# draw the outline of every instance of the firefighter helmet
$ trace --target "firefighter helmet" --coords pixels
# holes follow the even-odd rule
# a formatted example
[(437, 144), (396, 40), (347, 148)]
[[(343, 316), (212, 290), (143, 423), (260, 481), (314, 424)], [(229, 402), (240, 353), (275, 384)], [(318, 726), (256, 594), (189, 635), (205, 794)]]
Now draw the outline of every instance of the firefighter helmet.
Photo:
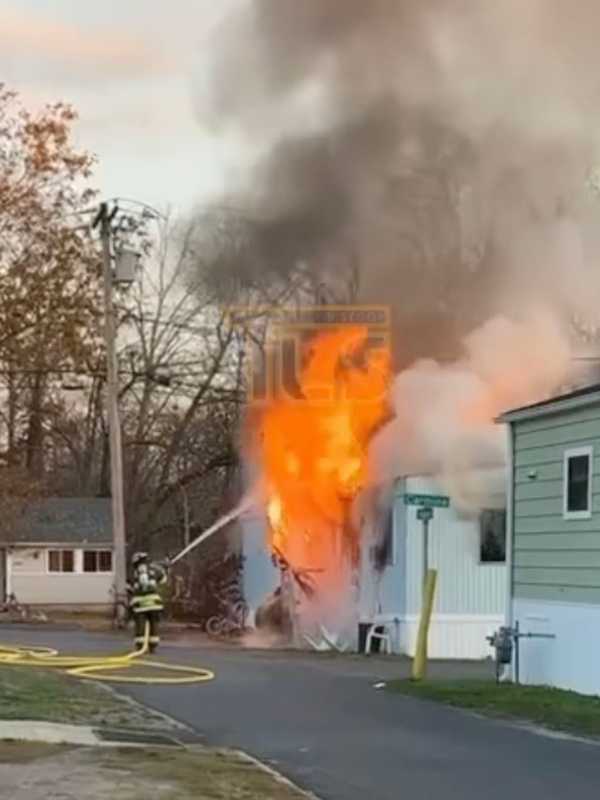
[(134, 568), (140, 563), (148, 559), (148, 554), (144, 552), (136, 552), (132, 558), (132, 564)]

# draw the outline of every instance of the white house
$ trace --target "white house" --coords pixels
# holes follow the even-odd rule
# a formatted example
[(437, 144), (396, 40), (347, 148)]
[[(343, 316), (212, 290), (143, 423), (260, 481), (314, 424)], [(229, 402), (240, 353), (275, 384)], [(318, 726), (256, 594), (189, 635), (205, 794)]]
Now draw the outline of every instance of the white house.
[[(432, 658), (482, 659), (493, 654), (485, 638), (504, 623), (507, 589), (505, 554), (505, 515), (503, 495), (492, 503), (494, 507), (472, 515), (461, 514), (450, 504), (449, 508), (436, 508), (429, 529), (428, 565), (438, 571), (437, 591), (429, 639), (429, 653)], [(377, 620), (386, 620), (391, 627), (395, 652), (413, 655), (421, 600), (423, 565), (423, 524), (417, 520), (417, 507), (406, 505), (405, 494), (444, 494), (433, 479), (424, 477), (398, 479), (384, 513), (383, 528), (375, 536), (372, 522), (363, 528), (363, 543), (359, 577), (358, 621), (359, 629)], [(265, 548), (264, 523), (259, 517), (244, 523), (243, 546), (244, 557), (244, 587), (247, 604), (254, 610), (277, 583), (278, 575)], [(357, 643), (362, 638), (357, 631)]]
[(19, 525), (6, 541), (0, 543), (0, 598), (4, 599), (13, 593), (20, 603), (36, 606), (105, 607), (111, 603), (111, 588), (114, 581), (112, 527), (110, 498), (51, 498), (36, 503), (28, 509)]
[[(482, 659), (492, 654), (485, 637), (503, 624), (507, 589), (504, 539), (505, 533), (505, 514), (501, 498), (492, 503), (493, 507), (474, 514), (461, 513), (450, 503), (449, 508), (435, 508), (428, 535), (428, 566), (438, 572), (436, 594), (429, 638), (429, 653), (432, 658), (465, 659)], [(396, 652), (414, 655), (421, 603), (424, 551), (423, 523), (417, 518), (418, 507), (406, 504), (406, 495), (445, 495), (435, 480), (425, 477), (411, 477), (398, 480), (395, 485), (387, 536), (389, 540), (382, 553), (372, 548), (364, 548), (360, 576), (360, 620), (363, 624), (384, 618), (393, 626)]]

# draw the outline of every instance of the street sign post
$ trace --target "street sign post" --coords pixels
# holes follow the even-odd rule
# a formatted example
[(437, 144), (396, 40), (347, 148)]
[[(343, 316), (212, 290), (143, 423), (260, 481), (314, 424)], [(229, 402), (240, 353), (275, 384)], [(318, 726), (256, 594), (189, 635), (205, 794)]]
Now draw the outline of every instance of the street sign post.
[(450, 499), (448, 496), (423, 494), (405, 494), (404, 499), (405, 505), (410, 506), (417, 507), (417, 519), (423, 524), (423, 539), (422, 543), (423, 549), (422, 565), (423, 573), (423, 598), (425, 595), (425, 588), (429, 567), (428, 561), (429, 541), (429, 524), (434, 517), (434, 508), (448, 508), (450, 504)]
[(434, 517), (434, 508), (448, 508), (450, 504), (450, 497), (441, 495), (419, 494), (404, 494), (404, 505), (416, 507), (416, 517), (422, 523), (423, 529), (422, 548), (422, 571), (423, 569), (421, 615), (415, 659), (413, 665), (413, 678), (419, 680), (424, 677), (427, 660), (427, 639), (433, 604), (437, 574), (436, 570), (429, 570), (429, 526)]
[(422, 522), (428, 522), (432, 520), (434, 516), (434, 512), (433, 508), (429, 507), (421, 507), (417, 509), (417, 519)]
[(447, 496), (423, 494), (405, 494), (404, 499), (405, 505), (412, 506), (416, 506), (424, 508), (448, 508), (450, 504), (450, 498)]

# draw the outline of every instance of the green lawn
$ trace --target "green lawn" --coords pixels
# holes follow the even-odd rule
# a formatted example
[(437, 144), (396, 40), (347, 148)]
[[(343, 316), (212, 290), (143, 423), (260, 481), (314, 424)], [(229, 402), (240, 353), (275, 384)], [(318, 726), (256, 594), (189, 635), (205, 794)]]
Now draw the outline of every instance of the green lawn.
[(115, 727), (133, 727), (137, 728), (164, 727), (164, 721), (142, 707), (120, 698), (108, 690), (86, 681), (79, 680), (54, 671), (12, 666), (0, 666), (0, 719), (11, 720), (32, 720), (71, 724), (104, 725)]
[(463, 708), (493, 716), (525, 720), (553, 729), (580, 735), (600, 737), (600, 697), (592, 697), (557, 689), (506, 684), (497, 685), (488, 681), (457, 681), (448, 682), (428, 681), (421, 683), (401, 680), (388, 683), (388, 689), (395, 692)]

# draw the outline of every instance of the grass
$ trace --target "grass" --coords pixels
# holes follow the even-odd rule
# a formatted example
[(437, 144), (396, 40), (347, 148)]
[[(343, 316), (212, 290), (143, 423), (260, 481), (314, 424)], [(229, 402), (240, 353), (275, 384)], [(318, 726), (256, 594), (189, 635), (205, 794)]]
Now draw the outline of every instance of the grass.
[(151, 712), (118, 696), (107, 690), (91, 683), (71, 678), (60, 673), (23, 667), (0, 666), (0, 719), (46, 721), (58, 723), (119, 727), (156, 728), (159, 720)]
[[(23, 765), (27, 765), (28, 780), (35, 786), (44, 786), (45, 796), (77, 800), (112, 796), (130, 800), (199, 800), (299, 800), (304, 796), (293, 787), (281, 781), (235, 753), (201, 748), (176, 749), (78, 748), (37, 743), (0, 741), (0, 763), (5, 781), (19, 784), (22, 780)], [(40, 794), (34, 793), (36, 799)]]
[(462, 681), (442, 682), (434, 681), (419, 683), (404, 680), (388, 682), (388, 689), (394, 692), (435, 701), (497, 717), (524, 720), (552, 729), (579, 735), (600, 737), (600, 697), (592, 697), (552, 688), (504, 684), (498, 685), (489, 681)]
[(55, 745), (33, 742), (0, 741), (0, 764), (24, 764), (33, 762), (42, 759), (64, 754), (72, 749), (61, 745)]
[[(202, 798), (213, 800), (298, 800), (302, 796), (291, 787), (278, 782), (272, 776), (234, 754), (227, 752), (194, 748), (186, 750), (152, 750), (136, 751), (133, 759), (131, 750), (105, 750), (101, 753), (100, 766), (105, 769), (113, 769), (121, 772), (125, 770), (157, 787), (161, 785), (167, 788), (166, 797), (182, 800), (195, 800)], [(177, 790), (176, 794), (169, 794), (169, 785)]]

